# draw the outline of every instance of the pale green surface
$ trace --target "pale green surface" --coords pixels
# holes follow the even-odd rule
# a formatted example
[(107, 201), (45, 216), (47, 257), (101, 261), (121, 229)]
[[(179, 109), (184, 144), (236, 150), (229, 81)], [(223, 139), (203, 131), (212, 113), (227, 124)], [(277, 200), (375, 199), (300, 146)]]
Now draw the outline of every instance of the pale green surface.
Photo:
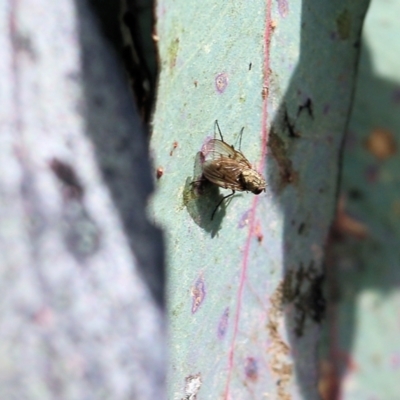
[[(396, 400), (400, 398), (400, 290), (400, 161), (398, 154), (400, 139), (400, 29), (399, 21), (400, 11), (400, 1), (381, 1), (375, 0), (371, 4), (365, 23), (357, 88), (344, 157), (342, 192), (346, 197), (346, 212), (369, 229), (369, 237), (362, 240), (348, 237), (334, 247), (336, 260), (334, 264), (339, 302), (329, 323), (330, 333), (336, 337), (337, 344), (330, 342), (332, 361), (337, 368), (343, 400)], [(365, 142), (376, 129), (385, 129), (392, 135), (397, 144), (397, 149), (393, 155), (384, 160), (379, 160), (366, 149)]]
[[(216, 193), (193, 200), (184, 185), (192, 179), (195, 157), (207, 136), (214, 135), (214, 120), (218, 119), (227, 142), (234, 144), (240, 129), (245, 126), (242, 149), (251, 162), (258, 164), (261, 156), (262, 99), (266, 3), (262, 1), (217, 2), (209, 0), (195, 3), (184, 0), (159, 1), (157, 9), (159, 45), (162, 68), (151, 144), (155, 167), (162, 167), (164, 172), (159, 181), (151, 212), (164, 229), (167, 243), (169, 285), (167, 291), (170, 320), (170, 340), (171, 362), (168, 381), (170, 399), (184, 399), (185, 378), (200, 372), (202, 381), (198, 399), (253, 399), (275, 398), (280, 390), (280, 399), (291, 394), (293, 399), (316, 399), (317, 364), (316, 355), (320, 310), (316, 305), (319, 298), (318, 286), (324, 243), (334, 209), (338, 164), (338, 154), (349, 106), (357, 52), (356, 41), (367, 2), (332, 5), (330, 1), (314, 2), (272, 2), (272, 19), (276, 27), (272, 35), (267, 124), (276, 133), (275, 152), (280, 152), (280, 167), (292, 164), (292, 173), (298, 178), (290, 185), (281, 177), (278, 165), (269, 147), (264, 172), (270, 187), (258, 199), (246, 193), (234, 197), (228, 207), (223, 207), (212, 223), (209, 219), (218, 198)], [(285, 319), (269, 301), (285, 276)], [(199, 308), (192, 314), (192, 293), (195, 283), (205, 289), (205, 297)], [(283, 122), (285, 107), (301, 138), (290, 138)], [(215, 77), (222, 72), (228, 76), (228, 85), (222, 94), (215, 89)], [(304, 104), (309, 97), (313, 104), (313, 119), (304, 110), (296, 120), (298, 107)], [(242, 295), (239, 290), (242, 270), (248, 261)], [(233, 345), (234, 355), (229, 384), (229, 355)], [(248, 373), (252, 358), (257, 365), (257, 373)], [(251, 233), (252, 205), (258, 204)], [(289, 354), (284, 354), (279, 344), (285, 342), (289, 347)], [(277, 327), (276, 336), (271, 335), (268, 323)], [(226, 321), (226, 334), (217, 332)], [(234, 341), (235, 317), (239, 327)], [(179, 146), (170, 154), (175, 140)], [(246, 243), (250, 250), (246, 259)]]

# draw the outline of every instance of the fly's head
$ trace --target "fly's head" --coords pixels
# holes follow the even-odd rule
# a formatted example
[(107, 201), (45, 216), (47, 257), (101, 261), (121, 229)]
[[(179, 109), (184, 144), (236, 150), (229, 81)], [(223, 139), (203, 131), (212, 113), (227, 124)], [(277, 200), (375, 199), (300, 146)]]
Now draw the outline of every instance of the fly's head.
[(248, 168), (249, 169), (244, 169), (241, 174), (241, 178), (244, 190), (252, 192), (252, 193), (257, 195), (261, 193), (263, 191), (265, 191), (266, 186), (266, 182), (262, 175), (257, 172), (256, 170)]

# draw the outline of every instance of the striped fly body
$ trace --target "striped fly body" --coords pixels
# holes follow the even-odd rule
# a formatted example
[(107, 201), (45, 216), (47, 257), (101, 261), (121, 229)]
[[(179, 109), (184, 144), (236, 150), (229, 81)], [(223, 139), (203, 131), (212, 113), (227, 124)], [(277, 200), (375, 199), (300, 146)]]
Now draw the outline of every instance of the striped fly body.
[(222, 198), (216, 207), (212, 215), (211, 219), (213, 219), (215, 213), (224, 200), (234, 195), (236, 191), (247, 191), (257, 195), (266, 189), (266, 182), (264, 178), (260, 173), (256, 171), (248, 160), (240, 150), (236, 150), (232, 145), (227, 144), (224, 140), (217, 119), (215, 122), (221, 139), (212, 139), (205, 143), (201, 151), (202, 159), (202, 178), (222, 188), (232, 190), (232, 193)]

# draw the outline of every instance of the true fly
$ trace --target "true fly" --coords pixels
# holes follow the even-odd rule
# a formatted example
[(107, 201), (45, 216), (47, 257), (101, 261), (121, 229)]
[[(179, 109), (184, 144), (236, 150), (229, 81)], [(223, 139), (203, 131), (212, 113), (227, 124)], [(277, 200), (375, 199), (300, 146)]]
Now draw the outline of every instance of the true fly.
[[(257, 195), (266, 189), (266, 182), (262, 175), (257, 172), (241, 151), (236, 150), (232, 145), (227, 144), (224, 140), (217, 119), (215, 122), (221, 139), (212, 139), (205, 143), (201, 151), (203, 160), (202, 167), (202, 178), (207, 180), (216, 185), (225, 189), (231, 189), (232, 193), (222, 198), (216, 207), (212, 214), (211, 219), (213, 219), (215, 213), (224, 200), (234, 195), (236, 191), (249, 191)], [(239, 149), (241, 144), (241, 135), (240, 140)], [(244, 127), (240, 133), (242, 135)]]

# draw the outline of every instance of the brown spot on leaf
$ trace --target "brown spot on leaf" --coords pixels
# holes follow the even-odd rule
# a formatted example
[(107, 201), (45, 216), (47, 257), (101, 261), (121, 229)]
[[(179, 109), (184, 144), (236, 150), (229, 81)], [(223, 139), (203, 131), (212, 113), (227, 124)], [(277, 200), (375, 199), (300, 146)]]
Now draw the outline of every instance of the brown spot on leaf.
[(369, 230), (367, 226), (346, 213), (345, 208), (345, 197), (341, 196), (338, 204), (336, 216), (334, 221), (332, 225), (332, 229), (331, 231), (335, 238), (339, 239), (345, 236), (351, 236), (358, 239), (365, 239), (369, 234)]
[(388, 130), (380, 128), (377, 128), (372, 131), (369, 136), (365, 142), (365, 146), (368, 151), (379, 160), (384, 160), (389, 158), (395, 155), (397, 151), (397, 144), (395, 139), (393, 133)]
[(158, 167), (160, 168), (157, 168), (156, 173), (156, 178), (159, 179), (163, 176), (164, 171), (162, 167)]
[(290, 348), (283, 339), (279, 330), (283, 316), (283, 294), (284, 282), (281, 282), (275, 290), (270, 299), (271, 306), (268, 313), (267, 328), (270, 341), (268, 348), (268, 352), (270, 355), (270, 368), (277, 380), (277, 398), (280, 400), (291, 400), (289, 384), (293, 374), (293, 366), (289, 359)]
[(259, 243), (261, 243), (263, 240), (263, 235), (260, 223), (258, 222), (255, 228), (255, 235)]
[(327, 360), (323, 360), (320, 365), (319, 372), (320, 372), (319, 376), (320, 376), (319, 380), (318, 385), (319, 392), (322, 400), (335, 400), (339, 398), (340, 394), (340, 379), (338, 375), (337, 371), (333, 363)]
[(178, 146), (178, 142), (176, 141), (174, 141), (172, 148), (170, 152), (170, 156), (172, 156), (174, 152), (174, 151)]
[(264, 86), (263, 87), (261, 93), (263, 101), (264, 100), (267, 98), (268, 94), (268, 87)]

